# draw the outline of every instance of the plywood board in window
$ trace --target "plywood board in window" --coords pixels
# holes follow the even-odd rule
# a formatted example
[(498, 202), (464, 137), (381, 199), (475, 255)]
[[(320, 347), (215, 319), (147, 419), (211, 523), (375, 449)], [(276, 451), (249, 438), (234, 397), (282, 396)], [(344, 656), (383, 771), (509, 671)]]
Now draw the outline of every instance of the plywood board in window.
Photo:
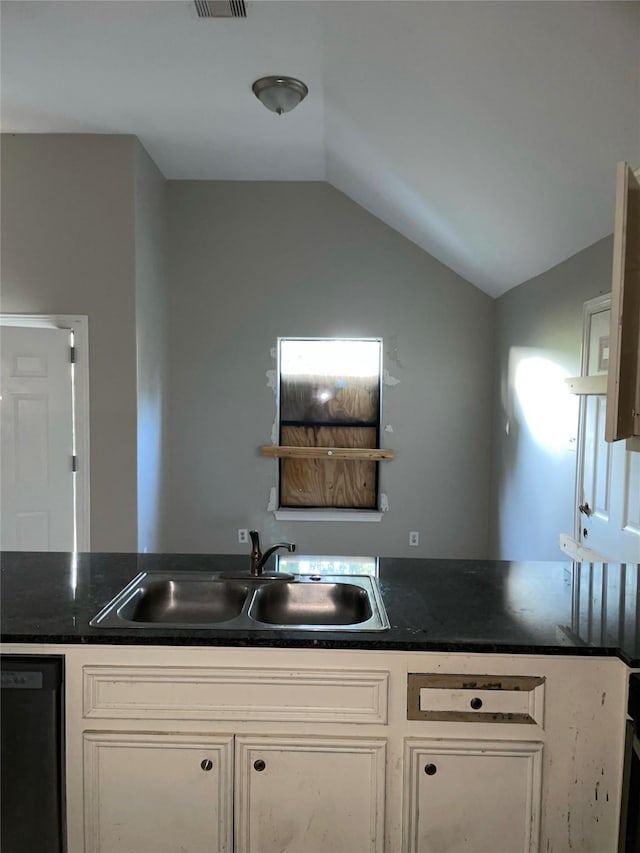
[(293, 426), (282, 426), (281, 433), (281, 443), (286, 446), (301, 447), (314, 447), (375, 448), (377, 440), (377, 430), (373, 427)]
[(280, 384), (280, 413), (282, 421), (332, 423), (349, 422), (378, 423), (379, 385), (378, 377), (341, 377), (317, 375), (306, 376), (282, 376)]
[(281, 489), (281, 507), (325, 507), (371, 509), (376, 509), (375, 479), (376, 477), (375, 462), (343, 460), (311, 460), (283, 459), (282, 464)]
[[(304, 506), (354, 508), (376, 508), (376, 463), (362, 460), (324, 459), (283, 459), (281, 463), (281, 506), (295, 507)], [(376, 446), (376, 428), (307, 427), (282, 427), (281, 438), (284, 445), (306, 447), (323, 446), (372, 448)]]

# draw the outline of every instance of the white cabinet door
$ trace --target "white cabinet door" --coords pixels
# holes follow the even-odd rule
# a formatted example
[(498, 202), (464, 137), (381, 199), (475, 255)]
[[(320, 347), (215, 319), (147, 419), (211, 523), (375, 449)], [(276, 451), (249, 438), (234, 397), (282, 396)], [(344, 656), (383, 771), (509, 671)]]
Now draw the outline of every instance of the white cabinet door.
[(425, 740), (421, 741), (407, 741), (405, 753), (405, 848), (410, 853), (533, 853), (538, 847), (540, 813), (542, 744), (530, 742), (491, 741)]
[(193, 853), (232, 853), (232, 763), (233, 737), (211, 737), (194, 735), (111, 733), (84, 733), (85, 853), (175, 853), (182, 851)]
[(619, 162), (617, 168), (613, 258), (612, 294), (611, 359), (607, 389), (607, 398), (609, 402), (606, 433), (607, 441), (616, 441), (623, 438), (640, 437), (640, 170), (633, 172), (626, 162)]
[(386, 740), (324, 738), (255, 738), (238, 736), (236, 740), (236, 803), (235, 808), (236, 850), (247, 853), (379, 853), (384, 848), (384, 797)]

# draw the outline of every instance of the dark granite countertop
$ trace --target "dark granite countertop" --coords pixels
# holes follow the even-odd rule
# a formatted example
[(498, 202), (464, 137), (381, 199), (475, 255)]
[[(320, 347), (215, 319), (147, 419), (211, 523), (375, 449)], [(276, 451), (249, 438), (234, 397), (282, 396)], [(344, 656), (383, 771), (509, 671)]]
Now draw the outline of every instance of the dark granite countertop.
[(618, 656), (630, 666), (640, 666), (640, 621), (638, 617), (640, 565), (620, 565), (385, 558), (380, 559), (380, 585), (391, 628), (379, 633), (318, 632), (289, 630), (249, 631), (107, 628), (91, 628), (88, 621), (141, 570), (239, 571), (248, 569), (247, 556), (195, 555), (78, 554), (76, 560), (70, 554), (6, 552), (0, 555), (1, 582), (0, 641), (7, 643), (65, 643), (296, 647), (429, 651), (596, 655)]

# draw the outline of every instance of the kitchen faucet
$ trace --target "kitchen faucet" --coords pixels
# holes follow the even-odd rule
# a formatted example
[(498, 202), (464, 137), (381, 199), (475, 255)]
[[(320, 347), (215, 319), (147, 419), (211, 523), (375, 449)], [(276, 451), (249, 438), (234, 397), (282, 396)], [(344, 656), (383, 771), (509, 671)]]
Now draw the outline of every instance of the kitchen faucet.
[(262, 576), (264, 567), (272, 554), (281, 548), (285, 548), (290, 552), (294, 552), (296, 548), (295, 544), (286, 542), (275, 544), (268, 548), (264, 554), (261, 551), (258, 531), (252, 529), (249, 533), (252, 545), (250, 556), (251, 561), (250, 572), (252, 576)]

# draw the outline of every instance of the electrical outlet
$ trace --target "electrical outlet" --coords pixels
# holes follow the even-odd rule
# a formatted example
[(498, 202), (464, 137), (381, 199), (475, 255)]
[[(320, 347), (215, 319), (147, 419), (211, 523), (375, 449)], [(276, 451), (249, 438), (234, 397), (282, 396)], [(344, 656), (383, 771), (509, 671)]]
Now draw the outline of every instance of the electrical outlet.
[(409, 531), (409, 546), (419, 546), (419, 531)]
[(249, 540), (248, 529), (242, 528), (237, 529), (238, 539), (238, 544), (248, 544)]

